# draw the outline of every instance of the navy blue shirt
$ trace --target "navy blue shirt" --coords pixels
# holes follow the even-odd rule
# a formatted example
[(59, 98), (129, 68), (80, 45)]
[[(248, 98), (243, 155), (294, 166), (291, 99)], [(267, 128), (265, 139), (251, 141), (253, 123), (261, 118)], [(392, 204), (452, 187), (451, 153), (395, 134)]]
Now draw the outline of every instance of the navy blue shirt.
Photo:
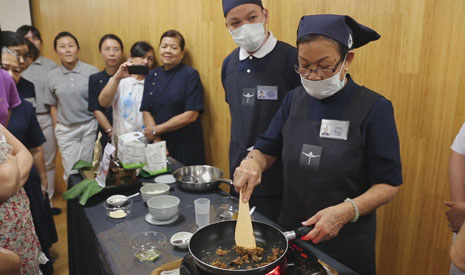
[(98, 101), (98, 98), (101, 92), (108, 82), (111, 76), (107, 74), (105, 70), (98, 73), (89, 76), (89, 94), (88, 107), (88, 111), (92, 112), (98, 110), (103, 112), (108, 120), (112, 123), (112, 107), (106, 108), (101, 106)]
[(10, 119), (8, 126), (8, 129), (18, 140), (22, 142), (25, 147), (29, 149), (40, 146), (46, 141), (36, 117), (35, 111), (30, 102), (23, 100), (20, 105), (13, 109), (12, 108)]
[(28, 101), (32, 104), (33, 108), (35, 108), (36, 102), (36, 97), (35, 88), (33, 83), (21, 77), (17, 84), (16, 85), (20, 98)]
[[(112, 108), (111, 106), (107, 108), (101, 106), (98, 101), (98, 98), (101, 92), (108, 82), (111, 76), (107, 74), (105, 70), (97, 73), (89, 76), (89, 87), (88, 92), (89, 90), (88, 105), (88, 111), (92, 112), (97, 111), (101, 111), (106, 117), (110, 124), (112, 124)], [(103, 148), (108, 141), (108, 136), (106, 132), (107, 129), (103, 129), (99, 124), (98, 129), (102, 135), (101, 142)]]
[[(402, 184), (402, 178), (398, 136), (394, 117), (394, 113), (392, 105), (390, 101), (383, 97), (379, 97), (376, 101), (362, 124), (360, 129), (362, 138), (363, 146), (366, 152), (368, 177), (369, 181), (373, 183), (386, 183), (395, 186)], [(343, 115), (353, 94), (360, 86), (355, 83), (348, 74), (348, 81), (345, 87), (333, 96), (322, 100), (318, 100), (309, 96), (310, 103), (310, 107), (308, 111), (308, 118), (314, 120), (328, 119), (339, 120)], [(273, 156), (280, 156), (283, 144), (282, 129), (284, 124), (289, 116), (294, 90), (286, 94), (286, 95), (278, 111), (271, 122), (268, 128), (257, 140), (255, 148), (266, 154)]]
[[(289, 45), (288, 44), (287, 57), (285, 58), (286, 62), (283, 68), (273, 68), (276, 70), (280, 70), (283, 78), (285, 79), (286, 87), (285, 91), (289, 91), (301, 85), (300, 78), (298, 74), (293, 70), (294, 66), (297, 62), (297, 49)], [(244, 72), (249, 69), (255, 72), (265, 72), (269, 66), (273, 66), (273, 64), (270, 64), (272, 60), (272, 54), (268, 54), (261, 58), (250, 56), (243, 60), (239, 60), (239, 64), (237, 67), (237, 72)], [(233, 52), (225, 58), (223, 62), (221, 74), (222, 83), (225, 90), (225, 80), (228, 67), (232, 57), (234, 56)], [(228, 100), (226, 96), (226, 103)]]
[[(173, 117), (188, 111), (196, 111), (203, 112), (203, 90), (199, 75), (197, 71), (184, 63), (181, 63), (166, 72), (162, 66), (150, 71), (145, 80), (144, 85), (144, 92), (141, 104), (140, 111), (145, 111), (150, 112), (153, 116), (156, 124), (161, 124), (167, 121)], [(161, 135), (162, 140), (166, 140), (169, 153), (180, 162), (186, 165), (201, 164), (205, 163), (203, 139), (200, 116), (196, 121), (178, 130)], [(188, 156), (191, 154), (198, 154), (198, 156)]]

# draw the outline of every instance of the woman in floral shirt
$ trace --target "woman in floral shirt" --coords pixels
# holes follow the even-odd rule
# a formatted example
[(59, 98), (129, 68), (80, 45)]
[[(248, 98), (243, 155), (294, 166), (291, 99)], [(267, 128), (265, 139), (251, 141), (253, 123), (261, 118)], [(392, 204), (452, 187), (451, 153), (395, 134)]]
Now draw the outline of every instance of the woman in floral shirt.
[(0, 226), (0, 247), (11, 251), (15, 253), (20, 257), (21, 263), (21, 274), (39, 274), (39, 257), (41, 249), (34, 228), (29, 207), (29, 201), (25, 192), (23, 186), (27, 179), (32, 165), (32, 157), (25, 147), (10, 133), (0, 124)]

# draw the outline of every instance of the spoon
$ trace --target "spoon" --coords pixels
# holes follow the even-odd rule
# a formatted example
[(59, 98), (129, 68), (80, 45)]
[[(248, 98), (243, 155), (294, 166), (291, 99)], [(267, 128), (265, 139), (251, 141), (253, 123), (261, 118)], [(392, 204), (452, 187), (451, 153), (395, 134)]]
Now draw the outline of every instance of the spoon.
[(251, 216), (253, 214), (256, 208), (256, 206), (254, 206), (250, 209), (249, 214)]
[(111, 206), (119, 207), (125, 204), (129, 198), (135, 197), (136, 196), (140, 194), (139, 192), (136, 193), (129, 196), (121, 195), (120, 194), (111, 196), (106, 200), (108, 204), (113, 205)]
[(187, 243), (189, 241), (190, 237), (187, 237), (189, 238), (174, 240), (173, 243), (176, 244), (180, 244)]

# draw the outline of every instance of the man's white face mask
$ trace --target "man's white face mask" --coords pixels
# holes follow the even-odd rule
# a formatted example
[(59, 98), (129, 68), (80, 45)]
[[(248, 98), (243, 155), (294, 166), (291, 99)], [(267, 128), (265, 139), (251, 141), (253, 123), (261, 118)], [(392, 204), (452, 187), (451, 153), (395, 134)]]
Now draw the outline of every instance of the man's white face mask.
[(244, 24), (238, 28), (234, 30), (230, 31), (231, 34), (234, 41), (238, 46), (242, 48), (248, 52), (254, 52), (258, 50), (263, 44), (266, 38), (265, 19), (264, 21), (259, 23), (248, 24)]

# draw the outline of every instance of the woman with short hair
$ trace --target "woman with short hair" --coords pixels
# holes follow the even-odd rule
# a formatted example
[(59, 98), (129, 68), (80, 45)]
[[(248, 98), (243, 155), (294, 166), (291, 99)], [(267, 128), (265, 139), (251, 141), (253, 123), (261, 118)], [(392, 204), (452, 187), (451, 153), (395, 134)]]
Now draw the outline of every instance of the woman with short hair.
[(205, 164), (205, 153), (200, 115), (203, 111), (203, 90), (199, 74), (195, 69), (183, 63), (185, 41), (181, 33), (175, 30), (169, 30), (161, 35), (159, 50), (159, 58), (163, 65), (149, 72), (144, 87), (144, 95), (140, 109), (143, 113), (145, 125), (146, 125), (145, 134), (151, 141), (165, 140), (170, 155), (185, 165), (196, 165)]
[(100, 53), (105, 64), (105, 68), (100, 72), (89, 77), (89, 101), (88, 110), (93, 113), (98, 122), (99, 126), (98, 129), (102, 136), (101, 136), (100, 141), (103, 148), (111, 140), (112, 132), (112, 107), (105, 108), (98, 103), (98, 98), (103, 88), (105, 87), (109, 80), (115, 73), (117, 71), (124, 56), (124, 51), (123, 43), (119, 37), (113, 34), (106, 34), (100, 39), (99, 48)]
[(59, 149), (61, 154), (64, 171), (63, 177), (66, 182), (70, 174), (78, 172), (72, 170), (73, 165), (79, 160), (91, 162), (96, 135), (97, 123), (92, 113), (87, 110), (88, 104), (88, 86), (89, 76), (98, 72), (97, 68), (88, 64), (84, 63), (79, 60), (79, 44), (77, 38), (69, 32), (61, 32), (54, 38), (54, 48), (61, 61), (61, 66), (53, 70), (48, 74), (45, 104), (49, 105)]

